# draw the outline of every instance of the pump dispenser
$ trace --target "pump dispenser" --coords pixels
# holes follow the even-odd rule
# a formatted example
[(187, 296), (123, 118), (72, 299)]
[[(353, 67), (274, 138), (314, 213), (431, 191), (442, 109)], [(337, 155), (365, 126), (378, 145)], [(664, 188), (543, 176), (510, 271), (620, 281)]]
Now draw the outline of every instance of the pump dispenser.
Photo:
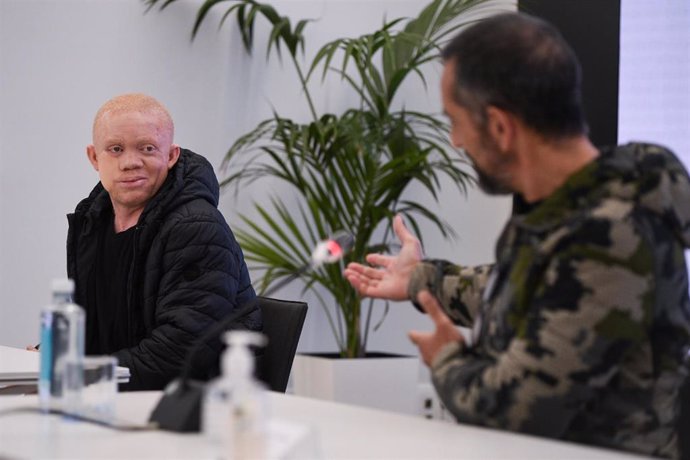
[(228, 375), (231, 380), (248, 381), (253, 380), (257, 384), (261, 385), (254, 377), (255, 360), (250, 348), (252, 346), (264, 346), (266, 342), (265, 336), (259, 333), (242, 330), (226, 332), (224, 338), (230, 349), (224, 353), (223, 360), (223, 374)]
[(202, 428), (215, 454), (213, 458), (252, 459), (265, 458), (267, 418), (265, 386), (254, 378), (255, 359), (250, 347), (265, 345), (265, 336), (254, 332), (237, 330), (228, 332), (223, 336), (228, 346), (223, 355), (221, 365), (221, 376), (210, 383), (204, 400)]

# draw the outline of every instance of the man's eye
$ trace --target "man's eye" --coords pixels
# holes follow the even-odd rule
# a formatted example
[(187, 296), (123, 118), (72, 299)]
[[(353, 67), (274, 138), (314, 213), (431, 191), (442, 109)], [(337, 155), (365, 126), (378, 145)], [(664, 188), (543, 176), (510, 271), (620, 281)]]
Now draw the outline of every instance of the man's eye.
[(152, 153), (156, 151), (156, 147), (152, 145), (147, 145), (142, 149), (147, 153)]
[(110, 151), (114, 153), (121, 153), (123, 151), (122, 147), (118, 146), (112, 146), (111, 148), (110, 146)]

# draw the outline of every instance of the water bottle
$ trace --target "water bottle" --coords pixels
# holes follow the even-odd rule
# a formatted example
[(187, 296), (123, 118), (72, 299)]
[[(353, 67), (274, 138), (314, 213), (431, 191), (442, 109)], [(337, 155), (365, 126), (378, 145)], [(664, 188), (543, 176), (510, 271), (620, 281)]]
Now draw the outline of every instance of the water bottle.
[(77, 414), (80, 408), (80, 400), (83, 383), (83, 370), (85, 314), (83, 309), (72, 302), (74, 283), (69, 279), (55, 279), (51, 282), (52, 302), (41, 310), (41, 318), (39, 392), (39, 404), (43, 411), (58, 410), (70, 414)]

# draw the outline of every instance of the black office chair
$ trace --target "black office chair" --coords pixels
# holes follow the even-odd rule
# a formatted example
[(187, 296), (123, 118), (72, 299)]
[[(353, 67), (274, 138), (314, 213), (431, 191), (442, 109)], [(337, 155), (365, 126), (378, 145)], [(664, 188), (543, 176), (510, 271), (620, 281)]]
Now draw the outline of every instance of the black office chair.
[(307, 311), (307, 304), (303, 302), (282, 300), (264, 297), (258, 297), (258, 304), (263, 316), (263, 333), (267, 336), (268, 342), (262, 353), (256, 358), (256, 376), (268, 386), (271, 390), (284, 393), (286, 389), (290, 372)]

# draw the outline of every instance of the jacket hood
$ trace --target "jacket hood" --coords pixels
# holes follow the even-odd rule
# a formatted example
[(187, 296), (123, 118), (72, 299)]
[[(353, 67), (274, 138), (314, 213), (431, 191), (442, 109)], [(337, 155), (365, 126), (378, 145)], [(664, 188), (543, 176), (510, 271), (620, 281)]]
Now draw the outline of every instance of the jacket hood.
[(601, 153), (602, 174), (611, 176), (605, 183), (605, 188), (611, 196), (634, 202), (640, 207), (658, 216), (686, 248), (690, 247), (690, 179), (684, 166), (671, 151), (658, 145), (638, 143), (632, 143)]
[(174, 167), (169, 171), (168, 176), (158, 192), (147, 205), (144, 213), (160, 208), (163, 213), (168, 209), (179, 206), (196, 199), (204, 199), (217, 208), (219, 197), (219, 185), (211, 164), (203, 157), (187, 149), (181, 149), (180, 156)]
[(539, 232), (559, 224), (567, 213), (575, 215), (583, 209), (607, 199), (612, 198), (633, 204), (658, 216), (667, 227), (671, 229), (676, 237), (685, 248), (690, 247), (690, 181), (687, 170), (673, 153), (667, 149), (658, 145), (639, 143), (631, 143), (622, 146), (602, 149), (598, 158), (569, 178), (567, 182), (552, 195), (539, 204), (530, 209), (517, 225)]

